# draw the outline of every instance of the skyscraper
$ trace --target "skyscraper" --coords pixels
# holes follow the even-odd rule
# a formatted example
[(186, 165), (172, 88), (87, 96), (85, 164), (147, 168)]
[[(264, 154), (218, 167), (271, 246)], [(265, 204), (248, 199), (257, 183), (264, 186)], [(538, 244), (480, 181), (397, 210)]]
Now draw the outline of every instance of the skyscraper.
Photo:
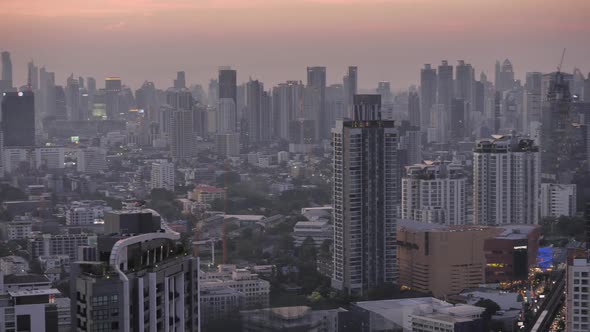
[(349, 66), (347, 74), (343, 77), (343, 86), (344, 88), (347, 108), (347, 112), (346, 117), (351, 118), (352, 116), (352, 112), (354, 100), (354, 95), (356, 95), (358, 90), (358, 68), (355, 66)]
[(9, 52), (5, 51), (1, 53), (2, 71), (2, 76), (3, 86), (9, 88), (7, 89), (11, 89), (13, 86), (13, 71), (11, 57)]
[(420, 118), (421, 114), (420, 105), (420, 99), (418, 93), (415, 91), (410, 91), (408, 97), (408, 117), (411, 125), (414, 126), (420, 127), (421, 123), (421, 119)]
[(466, 223), (466, 184), (467, 180), (460, 165), (448, 165), (439, 161), (428, 161), (421, 164), (417, 164), (406, 167), (406, 173), (402, 179), (401, 218), (410, 219), (426, 223), (432, 223), (448, 225), (462, 225)]
[(72, 324), (72, 330), (103, 331), (199, 331), (199, 268), (198, 259), (191, 256), (180, 240), (180, 234), (172, 231), (162, 224), (160, 215), (152, 210), (125, 210), (105, 213), (105, 233), (109, 235), (99, 237), (92, 256), (78, 261), (72, 266), (70, 289)]
[(273, 108), (273, 121), (274, 137), (287, 140), (289, 139), (289, 127), (291, 122), (298, 118), (302, 108), (304, 88), (303, 84), (298, 81), (287, 81), (286, 83), (282, 83), (273, 88), (273, 96), (272, 100)]
[(152, 163), (151, 176), (151, 189), (165, 189), (169, 191), (174, 191), (175, 183), (175, 170), (174, 163), (169, 162), (165, 160), (160, 160), (160, 161)]
[(237, 72), (229, 67), (220, 67), (219, 71), (218, 84), (218, 99), (228, 98), (233, 100), (235, 105), (237, 105)]
[(493, 136), (493, 139), (479, 140), (474, 151), (473, 173), (474, 193), (473, 201), (474, 211), (474, 220), (475, 224), (490, 225), (519, 224), (537, 224), (539, 220), (540, 184), (541, 165), (539, 147), (535, 145), (533, 140), (512, 136)]
[(120, 116), (120, 114), (123, 110), (119, 106), (119, 94), (122, 89), (122, 83), (120, 77), (107, 77), (105, 80), (106, 115), (108, 119), (118, 119)]
[(186, 84), (185, 73), (184, 71), (180, 71), (178, 72), (177, 73), (177, 77), (174, 81), (174, 88), (178, 89), (182, 89), (186, 88)]
[(269, 94), (264, 89), (263, 83), (256, 80), (250, 80), (246, 85), (246, 102), (248, 122), (248, 136), (250, 144), (255, 144), (269, 141), (271, 137), (271, 100)]
[(81, 91), (78, 80), (73, 78), (71, 75), (67, 80), (66, 90), (65, 92), (67, 104), (67, 115), (70, 120), (77, 121), (82, 120), (86, 120), (87, 118), (86, 110), (82, 107), (81, 102)]
[(542, 111), (541, 107), (543, 98), (541, 94), (542, 90), (542, 73), (538, 72), (527, 72), (526, 74), (524, 104), (524, 127), (529, 130), (529, 124), (534, 121), (541, 123), (542, 119)]
[(34, 96), (33, 92), (28, 91), (22, 92), (4, 92), (1, 105), (2, 115), (1, 113), (2, 122), (3, 142), (5, 147), (35, 147), (35, 119)]
[[(326, 67), (307, 67), (307, 76), (306, 97), (304, 101), (307, 113), (305, 116), (306, 119), (315, 121), (316, 135), (317, 139), (328, 138), (330, 128), (326, 125), (325, 104), (326, 76)], [(315, 102), (309, 102), (313, 100)]]
[(515, 83), (514, 77), (514, 73), (512, 63), (507, 59), (505, 59), (501, 66), (499, 61), (496, 62), (496, 66), (495, 68), (496, 72), (495, 81), (495, 86), (497, 91), (502, 91), (509, 90), (513, 88)]
[[(167, 104), (171, 107), (166, 114), (163, 122), (169, 121), (169, 134), (171, 145), (172, 156), (175, 161), (181, 161), (194, 156), (196, 142), (195, 144), (196, 134), (195, 136), (194, 122), (193, 101), (191, 93), (186, 89), (179, 90), (171, 88), (166, 91)], [(163, 130), (166, 130), (166, 123), (162, 123)]]
[(333, 143), (333, 161), (334, 177), (333, 181), (334, 253), (334, 269), (331, 286), (350, 294), (364, 295), (368, 289), (386, 283), (393, 283), (396, 278), (396, 222), (400, 188), (398, 149), (399, 137), (393, 121), (381, 120), (381, 103), (379, 95), (354, 95), (353, 120), (338, 120), (336, 126), (332, 131)]
[(466, 134), (468, 134), (466, 126), (466, 120), (468, 116), (466, 108), (467, 103), (462, 99), (458, 98), (453, 98), (452, 100), (450, 114), (450, 129), (451, 139), (456, 142), (460, 141), (465, 138)]
[(447, 60), (443, 60), (441, 65), (438, 66), (437, 93), (437, 104), (442, 104), (446, 113), (449, 114), (451, 109), (451, 104), (454, 93), (453, 68), (453, 66), (449, 65)]
[(27, 70), (28, 68), (27, 75), (27, 82), (31, 87), (33, 91), (37, 91), (39, 88), (39, 70), (37, 66), (36, 67), (34, 63), (32, 60), (28, 63)]
[(431, 114), (432, 106), (437, 103), (437, 74), (436, 69), (432, 68), (430, 64), (425, 64), (423, 69), (421, 69), (420, 84), (420, 102), (421, 120), (420, 127), (425, 129), (431, 126)]

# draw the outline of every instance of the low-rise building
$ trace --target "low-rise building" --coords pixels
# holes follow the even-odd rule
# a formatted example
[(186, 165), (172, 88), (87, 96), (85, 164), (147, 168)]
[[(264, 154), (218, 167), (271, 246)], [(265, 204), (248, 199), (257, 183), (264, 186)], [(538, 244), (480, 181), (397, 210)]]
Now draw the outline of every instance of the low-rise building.
[(427, 297), (396, 300), (369, 301), (353, 303), (350, 312), (358, 313), (364, 327), (369, 331), (439, 331), (450, 332), (459, 331), (482, 332), (486, 331), (484, 322), (481, 316), (485, 308), (469, 305), (454, 305), (434, 298)]
[(313, 310), (309, 307), (305, 306), (294, 306), (290, 307), (265, 308), (256, 310), (242, 311), (240, 313), (242, 325), (242, 331), (247, 332), (270, 331), (295, 331), (326, 332), (334, 332), (338, 331), (338, 313), (346, 311), (343, 309), (321, 310)]
[(224, 200), (226, 197), (226, 193), (225, 189), (207, 185), (201, 185), (196, 186), (193, 192), (189, 194), (189, 199), (195, 200), (196, 202), (209, 204), (217, 199)]
[(220, 321), (237, 317), (243, 301), (244, 294), (233, 288), (227, 286), (210, 284), (211, 285), (202, 285), (200, 291), (200, 316), (202, 328), (206, 328), (208, 323), (212, 321)]
[(78, 247), (89, 245), (96, 242), (96, 235), (84, 234), (76, 234), (60, 235), (45, 234), (28, 239), (28, 245), (27, 249), (32, 259), (36, 259), (41, 256), (66, 255), (72, 260), (76, 259)]
[(213, 272), (202, 272), (201, 275), (202, 280), (201, 289), (207, 289), (224, 286), (232, 288), (243, 294), (243, 301), (241, 301), (241, 309), (249, 309), (264, 308), (269, 306), (270, 284), (268, 281), (260, 279), (257, 274), (252, 273), (246, 269), (239, 269), (234, 265), (219, 265), (217, 271)]
[(13, 221), (6, 223), (1, 223), (0, 227), (3, 233), (3, 238), (6, 240), (20, 240), (25, 239), (29, 237), (32, 231), (33, 219), (26, 217), (17, 217)]
[(541, 208), (540, 217), (555, 217), (566, 216), (570, 217), (576, 215), (576, 201), (577, 197), (576, 192), (576, 184), (564, 184), (542, 183), (541, 186), (541, 200), (540, 204)]
[(13, 256), (8, 256), (0, 258), (0, 271), (5, 275), (19, 275), (26, 274), (29, 269), (29, 265), (26, 259), (23, 258), (23, 257), (11, 255)]
[(62, 294), (56, 289), (31, 289), (27, 290), (9, 291), (8, 293), (0, 295), (0, 331), (54, 331), (61, 332), (69, 331), (70, 325), (70, 303), (69, 299), (57, 298)]
[(297, 246), (301, 246), (308, 237), (312, 238), (316, 246), (320, 247), (322, 243), (327, 240), (332, 240), (334, 235), (333, 230), (333, 226), (329, 224), (327, 220), (319, 220), (317, 221), (300, 221), (295, 224), (293, 233), (294, 243)]

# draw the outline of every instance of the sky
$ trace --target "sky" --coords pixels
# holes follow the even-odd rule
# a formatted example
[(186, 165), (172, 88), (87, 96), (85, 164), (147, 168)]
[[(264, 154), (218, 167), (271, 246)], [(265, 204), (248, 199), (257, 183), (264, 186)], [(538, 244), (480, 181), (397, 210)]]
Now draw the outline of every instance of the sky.
[(510, 58), (519, 79), (528, 71), (552, 71), (557, 67), (563, 48), (567, 48), (563, 69), (570, 72), (577, 66), (584, 73), (590, 72), (590, 0), (286, 0), (30, 0), (24, 1), (0, 0), (0, 50), (11, 51), (16, 84), (26, 84), (26, 63), (31, 60), (55, 72), (59, 84), (64, 84), (67, 75), (94, 76), (102, 88), (106, 76), (120, 76), (125, 84), (137, 89), (145, 79), (154, 81), (157, 87), (164, 89), (171, 86), (177, 70), (186, 70), (187, 83), (207, 84), (210, 78), (216, 77), (218, 66), (228, 65), (238, 70), (238, 82), (244, 82), (250, 78), (262, 80), (267, 88), (287, 80), (306, 80), (306, 66), (327, 65), (327, 83), (340, 83), (348, 65), (359, 66), (359, 88), (375, 88), (378, 81), (391, 81), (395, 90), (406, 89), (410, 84), (419, 84), (419, 69), (426, 63), (438, 64), (443, 58), (454, 64), (461, 58), (475, 67), (477, 78), (483, 69), (492, 80), (495, 61)]

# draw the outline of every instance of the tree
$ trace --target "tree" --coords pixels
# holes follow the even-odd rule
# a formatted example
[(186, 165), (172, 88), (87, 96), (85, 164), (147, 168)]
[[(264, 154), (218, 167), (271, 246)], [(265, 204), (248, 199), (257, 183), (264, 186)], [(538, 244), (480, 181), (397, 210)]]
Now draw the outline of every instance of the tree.
[(494, 314), (501, 309), (499, 305), (495, 302), (493, 300), (487, 299), (482, 299), (475, 303), (475, 306), (477, 306), (485, 308), (484, 313), (483, 311), (482, 317), (484, 320), (489, 321)]

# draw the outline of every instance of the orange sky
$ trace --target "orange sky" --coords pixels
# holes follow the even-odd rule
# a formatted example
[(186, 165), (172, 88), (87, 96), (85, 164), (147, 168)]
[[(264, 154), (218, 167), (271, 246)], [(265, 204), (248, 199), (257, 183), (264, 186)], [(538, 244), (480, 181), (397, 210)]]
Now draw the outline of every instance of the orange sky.
[(359, 65), (360, 87), (373, 88), (379, 80), (390, 80), (396, 90), (418, 81), (419, 68), (425, 63), (439, 63), (442, 58), (453, 63), (460, 58), (472, 63), (478, 72), (483, 69), (493, 78), (492, 68), (496, 59), (511, 58), (519, 77), (532, 70), (549, 71), (556, 67), (563, 47), (569, 48), (564, 67), (569, 71), (575, 65), (587, 73), (590, 69), (590, 1), (584, 0), (272, 0), (36, 0), (22, 1), (0, 0), (0, 49), (12, 51), (16, 82), (24, 84), (26, 62), (31, 59), (57, 73), (60, 83), (72, 72), (76, 75), (95, 76), (100, 82), (105, 76), (118, 75), (135, 88), (145, 79), (154, 80), (160, 89), (169, 86), (176, 71), (185, 69), (188, 82), (204, 83), (214, 76), (219, 65), (231, 65), (238, 70), (238, 81), (244, 81), (250, 76), (261, 79), (268, 86), (289, 79), (304, 79), (306, 65), (328, 65), (328, 82), (339, 82), (347, 65)]

